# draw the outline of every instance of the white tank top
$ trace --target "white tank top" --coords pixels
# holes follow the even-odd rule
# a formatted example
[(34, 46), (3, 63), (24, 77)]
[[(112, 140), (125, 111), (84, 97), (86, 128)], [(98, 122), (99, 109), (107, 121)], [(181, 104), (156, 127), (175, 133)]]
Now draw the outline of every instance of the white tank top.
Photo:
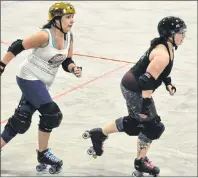
[(49, 42), (47, 46), (43, 48), (35, 48), (30, 55), (28, 55), (27, 59), (22, 62), (20, 69), (17, 75), (19, 77), (23, 79), (30, 80), (40, 80), (49, 88), (53, 82), (59, 67), (61, 64), (67, 57), (70, 44), (70, 32), (67, 33), (65, 43), (65, 48), (61, 50), (56, 49), (53, 44), (54, 44), (51, 33), (49, 29), (43, 29), (48, 32), (49, 36)]

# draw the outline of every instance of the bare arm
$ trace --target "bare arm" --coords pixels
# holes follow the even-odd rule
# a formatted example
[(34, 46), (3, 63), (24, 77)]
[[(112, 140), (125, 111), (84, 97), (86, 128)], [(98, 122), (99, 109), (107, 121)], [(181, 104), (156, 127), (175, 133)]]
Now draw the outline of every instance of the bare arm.
[[(73, 35), (71, 31), (71, 36), (70, 45), (67, 58), (72, 58), (73, 54)], [(73, 63), (72, 63), (68, 65), (68, 69), (71, 73), (73, 69), (73, 68), (77, 66)]]
[[(152, 58), (150, 63), (147, 68), (146, 72), (150, 73), (155, 80), (156, 80), (163, 71), (168, 64), (169, 62), (169, 56), (168, 56), (166, 51), (163, 49), (158, 49), (155, 51), (153, 51), (152, 55), (151, 53), (151, 58)], [(151, 93), (152, 95), (153, 90), (143, 90), (142, 93), (143, 98), (151, 98)]]
[(28, 49), (41, 47), (42, 46), (46, 44), (48, 44), (49, 37), (47, 32), (43, 30), (39, 32), (38, 32), (35, 34), (23, 40), (23, 45), (26, 50)]
[(142, 118), (147, 118), (145, 117), (149, 116), (150, 110), (149, 112), (149, 107), (151, 103), (151, 98), (153, 90), (155, 86), (155, 81), (163, 71), (168, 64), (169, 62), (169, 55), (167, 55), (167, 53), (163, 48), (158, 48), (152, 51), (150, 55), (150, 61), (151, 61), (147, 68), (146, 73), (147, 74), (143, 74), (139, 79), (143, 89), (142, 92), (143, 101), (142, 104), (141, 114), (138, 115)]
[(73, 73), (76, 77), (81, 77), (82, 71), (82, 67), (80, 67), (76, 66), (76, 65), (72, 59), (73, 53), (73, 34), (71, 33), (70, 47), (69, 48), (67, 58), (62, 64), (63, 69), (67, 72)]
[[(47, 32), (43, 31), (41, 31), (27, 38), (22, 41), (22, 44), (25, 50), (33, 48), (37, 48), (48, 42), (48, 36)], [(2, 60), (3, 63), (7, 65), (15, 56), (12, 52), (7, 52), (4, 56)]]

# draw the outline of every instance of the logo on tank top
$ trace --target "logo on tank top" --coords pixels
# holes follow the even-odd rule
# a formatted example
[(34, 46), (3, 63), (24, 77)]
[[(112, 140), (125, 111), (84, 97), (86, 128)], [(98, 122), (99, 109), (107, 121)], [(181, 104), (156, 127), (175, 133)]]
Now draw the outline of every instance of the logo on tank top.
[(62, 62), (66, 59), (66, 55), (60, 54), (58, 54), (56, 55), (49, 60), (48, 63), (50, 67), (55, 68), (59, 67), (59, 64), (60, 66)]

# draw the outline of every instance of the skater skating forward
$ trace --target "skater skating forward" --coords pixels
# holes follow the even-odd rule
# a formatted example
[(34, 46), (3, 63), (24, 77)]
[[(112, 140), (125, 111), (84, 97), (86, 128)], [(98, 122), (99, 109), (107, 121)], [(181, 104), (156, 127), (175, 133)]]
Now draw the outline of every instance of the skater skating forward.
[[(158, 24), (159, 37), (152, 40), (149, 48), (137, 63), (126, 73), (122, 79), (121, 84), (121, 90), (123, 95), (125, 99), (128, 110), (128, 115), (117, 119), (111, 123), (106, 125), (101, 129), (97, 128), (99, 134), (107, 137), (110, 133), (120, 132), (124, 132), (130, 136), (138, 136), (137, 145), (137, 156), (134, 162), (134, 166), (137, 171), (132, 176), (142, 176), (142, 173), (147, 173), (155, 176), (159, 174), (160, 170), (157, 166), (153, 165), (146, 155), (149, 148), (153, 140), (159, 139), (163, 133), (165, 129), (165, 127), (161, 120), (160, 116), (157, 113), (152, 95), (161, 84), (164, 83), (170, 95), (174, 95), (176, 91), (176, 87), (172, 85), (170, 74), (173, 66), (174, 48), (177, 49), (178, 46), (181, 45), (184, 39), (186, 30), (186, 25), (183, 20), (177, 17), (172, 16), (163, 18)], [(97, 155), (97, 151), (95, 149), (96, 155), (101, 156), (101, 150)], [(101, 141), (97, 140), (96, 143), (101, 144)], [(83, 136), (87, 134), (85, 132)]]
[(38, 161), (41, 165), (37, 166), (37, 170), (40, 171), (45, 168), (47, 164), (51, 165), (50, 173), (54, 173), (59, 172), (62, 165), (63, 165), (63, 161), (51, 153), (48, 147), (48, 140), (53, 129), (60, 126), (63, 116), (59, 107), (52, 99), (48, 91), (49, 88), (53, 82), (59, 67), (61, 65), (64, 70), (69, 73), (73, 73), (77, 77), (81, 77), (81, 67), (77, 67), (72, 59), (73, 49), (73, 36), (70, 30), (73, 27), (75, 10), (71, 4), (62, 2), (53, 4), (50, 8), (48, 15), (49, 15), (48, 22), (41, 31), (23, 40), (17, 40), (12, 43), (8, 49), (8, 51), (0, 62), (0, 73), (2, 74), (10, 61), (16, 56), (24, 50), (33, 49), (32, 53), (23, 62), (19, 72), (16, 77), (17, 83), (22, 92), (22, 96), (18, 106), (13, 114), (9, 119), (1, 135), (1, 148), (14, 138), (18, 134), (25, 134), (31, 125), (32, 116), (36, 111), (40, 111), (40, 120), (38, 128), (39, 130), (39, 138)]

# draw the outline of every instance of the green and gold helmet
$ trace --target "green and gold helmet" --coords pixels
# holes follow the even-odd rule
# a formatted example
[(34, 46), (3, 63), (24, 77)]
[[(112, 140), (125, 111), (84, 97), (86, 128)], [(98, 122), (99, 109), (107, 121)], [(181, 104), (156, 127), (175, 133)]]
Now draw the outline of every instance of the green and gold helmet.
[(76, 12), (74, 7), (69, 3), (59, 2), (61, 3), (56, 3), (51, 6), (48, 13), (48, 20), (51, 21), (54, 17), (66, 15), (64, 14), (75, 14)]

